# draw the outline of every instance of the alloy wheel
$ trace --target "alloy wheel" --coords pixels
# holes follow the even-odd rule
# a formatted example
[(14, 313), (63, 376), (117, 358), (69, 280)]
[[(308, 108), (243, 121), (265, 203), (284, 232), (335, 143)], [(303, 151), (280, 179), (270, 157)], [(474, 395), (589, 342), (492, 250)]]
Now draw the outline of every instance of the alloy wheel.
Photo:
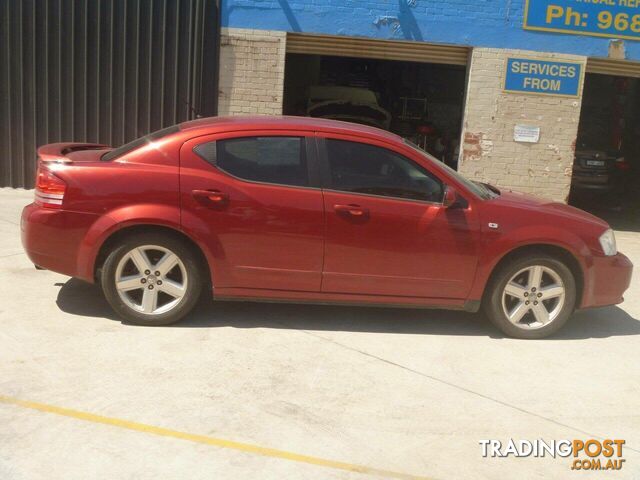
[(503, 290), (502, 299), (502, 305), (503, 311), (509, 321), (517, 327), (525, 329), (534, 329), (541, 328), (555, 320), (561, 312), (564, 305), (566, 296), (565, 287), (559, 274), (549, 267), (534, 264), (519, 271), (509, 279)]
[(123, 256), (117, 266), (115, 276), (115, 286), (121, 300), (130, 308), (138, 312), (149, 315), (158, 315), (170, 311), (180, 303), (186, 294), (188, 283), (187, 271), (183, 263), (175, 253), (164, 247), (153, 245), (144, 245), (132, 249)]

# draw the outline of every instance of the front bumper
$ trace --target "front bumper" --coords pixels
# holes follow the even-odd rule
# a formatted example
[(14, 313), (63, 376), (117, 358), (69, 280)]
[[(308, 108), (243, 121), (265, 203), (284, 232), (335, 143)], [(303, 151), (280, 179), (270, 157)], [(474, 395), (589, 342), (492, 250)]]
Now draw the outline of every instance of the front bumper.
[[(23, 209), (21, 220), (21, 238), (24, 249), (30, 259), (36, 266), (70, 276), (84, 278), (79, 268), (78, 257), (82, 243), (89, 228), (95, 220), (96, 215), (42, 207), (31, 203)], [(91, 277), (84, 280), (92, 281)]]
[(588, 269), (585, 281), (585, 288), (581, 308), (588, 308), (619, 304), (623, 301), (623, 294), (630, 286), (633, 268), (632, 262), (622, 252), (615, 255), (606, 257), (604, 256), (593, 257), (592, 264)]

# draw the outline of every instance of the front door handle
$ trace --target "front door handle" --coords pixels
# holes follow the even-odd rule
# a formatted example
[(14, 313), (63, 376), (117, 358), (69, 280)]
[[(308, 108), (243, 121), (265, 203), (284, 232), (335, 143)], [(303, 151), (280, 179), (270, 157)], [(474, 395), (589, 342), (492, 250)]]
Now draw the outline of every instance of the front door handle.
[(209, 190), (193, 190), (192, 195), (198, 202), (206, 206), (222, 206), (226, 205), (229, 201), (229, 196), (228, 194), (215, 189)]
[(341, 204), (334, 205), (334, 210), (338, 213), (347, 215), (358, 218), (362, 218), (366, 217), (370, 213), (368, 209), (359, 205), (353, 204), (347, 204), (349, 205)]

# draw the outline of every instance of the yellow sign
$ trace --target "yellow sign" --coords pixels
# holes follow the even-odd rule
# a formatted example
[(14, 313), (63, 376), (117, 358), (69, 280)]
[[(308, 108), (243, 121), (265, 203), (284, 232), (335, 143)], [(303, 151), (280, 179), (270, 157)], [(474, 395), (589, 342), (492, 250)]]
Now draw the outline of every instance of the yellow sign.
[(555, 32), (582, 35), (640, 40), (640, 0), (526, 0), (524, 14), (523, 29), (528, 30)]

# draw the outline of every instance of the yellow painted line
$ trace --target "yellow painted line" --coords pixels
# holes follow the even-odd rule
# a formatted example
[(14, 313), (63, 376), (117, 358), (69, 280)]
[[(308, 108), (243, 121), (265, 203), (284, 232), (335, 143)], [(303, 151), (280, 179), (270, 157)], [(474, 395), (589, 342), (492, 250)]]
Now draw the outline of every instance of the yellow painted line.
[(102, 424), (165, 437), (169, 437), (212, 446), (231, 449), (254, 454), (324, 467), (395, 479), (412, 480), (427, 480), (427, 478), (418, 476), (326, 459), (245, 443), (203, 435), (189, 433), (141, 423), (61, 407), (47, 404), (19, 399), (0, 395), (0, 402), (40, 411), (59, 415), (89, 422)]

